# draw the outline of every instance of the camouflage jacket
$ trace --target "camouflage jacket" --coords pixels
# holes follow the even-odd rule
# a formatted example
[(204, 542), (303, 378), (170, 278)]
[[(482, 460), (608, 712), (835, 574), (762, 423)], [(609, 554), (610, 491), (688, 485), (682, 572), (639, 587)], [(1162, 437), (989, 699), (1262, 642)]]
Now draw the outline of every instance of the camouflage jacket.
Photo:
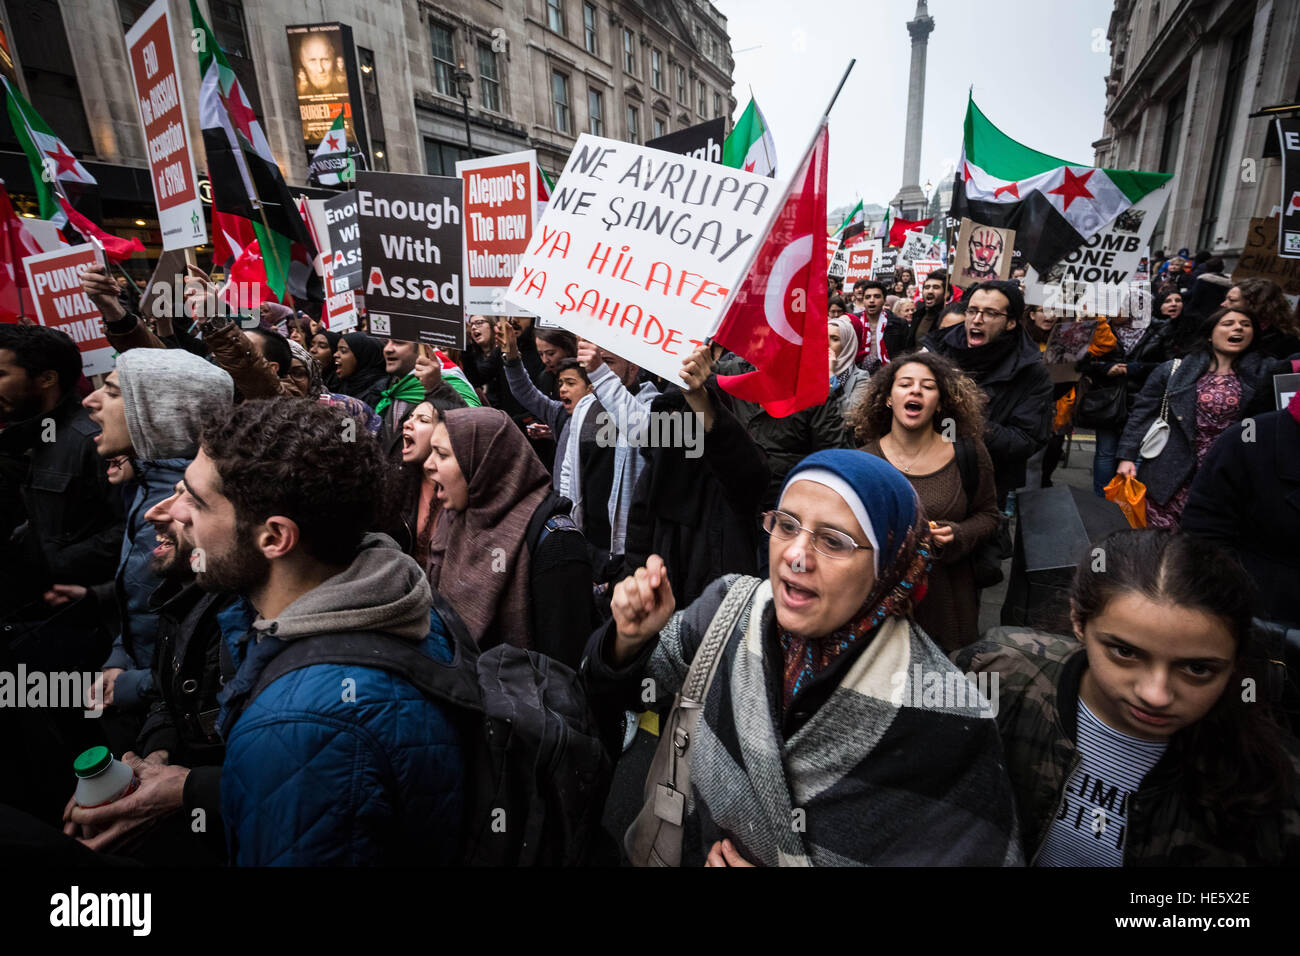
[[(1087, 659), (1082, 645), (1073, 638), (1015, 628), (991, 628), (981, 640), (952, 654), (953, 660), (966, 673), (990, 672), (999, 675), (997, 719), (1018, 808), (1022, 842), (1027, 857), (1034, 860), (1062, 803), (1065, 785), (1080, 759), (1075, 746), (1077, 701)], [(1300, 862), (1300, 810), (1295, 801), (1300, 789), (1300, 764), (1293, 741), (1287, 741), (1292, 770), (1292, 788), (1287, 807), (1268, 825), (1255, 828), (1250, 845), (1225, 845), (1195, 816), (1184, 795), (1184, 775), (1198, 772), (1171, 747), (1142, 781), (1128, 808), (1124, 866), (1204, 866), (1295, 865)]]

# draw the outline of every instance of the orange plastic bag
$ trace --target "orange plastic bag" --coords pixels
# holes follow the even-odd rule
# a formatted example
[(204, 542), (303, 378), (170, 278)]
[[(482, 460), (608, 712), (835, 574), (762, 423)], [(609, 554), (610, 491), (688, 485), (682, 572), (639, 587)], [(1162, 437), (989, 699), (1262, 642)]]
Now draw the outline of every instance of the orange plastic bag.
[(1070, 391), (1056, 401), (1053, 428), (1054, 432), (1059, 433), (1069, 428), (1073, 418), (1074, 409), (1077, 399), (1077, 389), (1072, 387)]
[(1106, 499), (1117, 504), (1133, 528), (1145, 528), (1147, 524), (1146, 515), (1146, 486), (1134, 477), (1116, 474), (1104, 489)]

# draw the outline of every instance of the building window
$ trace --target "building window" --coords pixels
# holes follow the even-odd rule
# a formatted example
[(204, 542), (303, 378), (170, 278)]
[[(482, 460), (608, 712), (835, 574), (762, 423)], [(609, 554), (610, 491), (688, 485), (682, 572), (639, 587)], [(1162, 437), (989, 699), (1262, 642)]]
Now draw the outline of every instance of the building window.
[(497, 57), (489, 42), (480, 41), (477, 47), (481, 103), (484, 109), (494, 112), (501, 112), (500, 82)]
[(600, 91), (592, 89), (588, 94), (589, 133), (599, 136), (604, 136), (603, 107), (603, 96)]
[(570, 110), (569, 77), (557, 71), (553, 71), (552, 76), (553, 109), (554, 119), (554, 128), (560, 132), (571, 133)]
[(586, 51), (594, 55), (598, 55), (597, 9), (592, 3), (583, 3), (584, 40)]
[(634, 32), (630, 29), (624, 28), (623, 33), (624, 65), (625, 71), (632, 75), (636, 75), (636, 38)]
[[(22, 51), (22, 70), (26, 73), (28, 97), (35, 110), (49, 121), (72, 153), (78, 156), (93, 156), (95, 148), (85, 113), (78, 78), (77, 65), (68, 42), (64, 16), (56, 0), (26, 0), (20, 3), (8, 2), (9, 24), (13, 34), (6, 37), (10, 50)], [(0, 118), (0, 140), (17, 147), (18, 141), (7, 114)], [(76, 28), (78, 15), (69, 9), (66, 25)], [(93, 71), (87, 78), (93, 85), (100, 81)]]
[(547, 0), (548, 26), (554, 32), (561, 35), (565, 35), (565, 24), (563, 6), (563, 0)]
[(430, 32), (434, 69), (435, 90), (440, 94), (453, 97), (457, 96), (454, 75), (457, 68), (454, 52), (452, 29), (442, 24), (431, 21)]
[(1227, 67), (1223, 81), (1223, 99), (1218, 120), (1208, 178), (1209, 191), (1203, 209), (1203, 217), (1197, 241), (1199, 249), (1212, 249), (1216, 238), (1218, 213), (1227, 181), (1233, 170), (1227, 159), (1232, 145), (1231, 136), (1237, 115), (1250, 43), (1251, 27), (1243, 28), (1232, 38)]
[(698, 114), (703, 117), (707, 115), (707, 101), (708, 91), (707, 87), (703, 81), (699, 81), (698, 86)]
[(1186, 89), (1184, 88), (1168, 100), (1158, 168), (1162, 172), (1174, 172), (1179, 152), (1179, 138), (1183, 124)]
[(687, 105), (688, 101), (687, 76), (685, 67), (681, 65), (676, 65), (677, 92), (677, 101), (683, 105)]
[(663, 91), (662, 54), (658, 49), (652, 49), (651, 56), (651, 60), (652, 74), (651, 79), (654, 89)]
[(628, 141), (634, 144), (640, 144), (639, 109), (630, 105), (627, 109), (627, 129)]
[[(242, 0), (211, 0), (209, 5), (211, 16), (211, 27), (217, 41), (229, 59), (231, 67), (244, 90), (250, 105), (258, 116), (263, 116), (255, 67), (251, 58)], [(20, 39), (16, 37), (18, 49), (24, 49)], [(28, 58), (24, 54), (24, 67)]]
[(653, 122), (654, 133), (654, 137), (657, 138), (664, 136), (667, 132), (666, 123), (663, 119), (655, 118)]
[(465, 146), (441, 142), (425, 138), (426, 174), (433, 175), (456, 176), (456, 162), (467, 160), (471, 158)]
[(714, 118), (720, 117), (723, 115), (722, 110), (722, 99), (720, 93), (714, 92), (713, 96)]
[[(388, 166), (384, 127), (377, 83), (377, 75), (374, 52), (358, 45), (357, 50), (366, 121), (370, 138), (371, 158), (371, 167), (378, 171), (388, 171)], [(358, 144), (358, 148), (364, 149), (364, 144)]]

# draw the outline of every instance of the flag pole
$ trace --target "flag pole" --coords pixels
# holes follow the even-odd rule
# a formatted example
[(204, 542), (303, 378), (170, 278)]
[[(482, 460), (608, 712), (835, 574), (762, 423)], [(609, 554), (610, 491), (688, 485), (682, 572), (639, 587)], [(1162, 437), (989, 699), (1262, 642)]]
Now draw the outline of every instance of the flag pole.
[[(796, 168), (796, 175), (815, 146), (828, 119), (831, 111), (848, 77), (856, 62), (856, 58), (851, 59), (813, 132)], [(758, 235), (765, 236), (781, 209), (785, 206), (794, 183), (793, 174), (781, 196), (781, 200), (775, 206), (764, 224), (763, 231)], [(713, 338), (725, 319), (737, 290), (733, 289), (718, 319), (706, 340), (706, 344), (713, 345)], [(741, 274), (743, 279), (752, 269), (763, 244), (760, 239), (750, 254), (745, 268)]]

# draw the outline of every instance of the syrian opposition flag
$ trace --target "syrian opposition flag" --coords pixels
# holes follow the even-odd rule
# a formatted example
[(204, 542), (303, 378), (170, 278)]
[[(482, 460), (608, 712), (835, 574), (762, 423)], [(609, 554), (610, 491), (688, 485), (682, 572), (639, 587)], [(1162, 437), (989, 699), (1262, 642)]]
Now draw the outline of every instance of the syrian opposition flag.
[(883, 240), (889, 237), (894, 216), (893, 207), (888, 205), (885, 216), (875, 232), (874, 238), (879, 238)]
[[(262, 127), (226, 57), (194, 1), (189, 0), (201, 75), (200, 118), (212, 192), (214, 248), (217, 261), (226, 261), (256, 241), (266, 270), (266, 281), (278, 300), (284, 300), (286, 289), (298, 299), (322, 299), (319, 282), (310, 266), (318, 254), (272, 153)], [(225, 240), (226, 234), (234, 238), (239, 246), (232, 248)], [(307, 286), (313, 280), (314, 296)]]
[(776, 153), (773, 139), (768, 126), (755, 100), (751, 97), (750, 101), (734, 128), (724, 141), (722, 164), (734, 168), (739, 168), (772, 178), (776, 171)]
[(843, 241), (865, 231), (865, 219), (863, 203), (861, 198), (856, 205), (845, 218), (834, 234)]
[(1042, 274), (1141, 199), (1168, 181), (1173, 174), (1108, 169), (1076, 165), (1030, 148), (1006, 136), (983, 115), (970, 98), (965, 119), (963, 149), (956, 176), (950, 217), (967, 217), (982, 225), (1016, 229), (1017, 244), (1038, 273)]
[(321, 185), (338, 185), (341, 181), (342, 173), (347, 167), (349, 153), (343, 113), (341, 110), (313, 155), (310, 165), (310, 171)]
[(99, 239), (109, 257), (115, 260), (125, 259), (135, 252), (144, 252), (144, 247), (138, 238), (125, 240), (106, 232), (74, 207), (74, 201), (93, 197), (97, 206), (98, 185), (96, 180), (72, 154), (41, 117), (7, 78), (0, 76), (6, 94), (7, 108), (15, 134), (28, 160), (39, 204), (39, 217), (50, 221), (60, 230), (70, 225), (84, 237)]
[(473, 386), (469, 381), (460, 367), (442, 351), (435, 348), (434, 353), (441, 366), (442, 380), (453, 388), (469, 407), (481, 407), (482, 403)]
[(774, 417), (784, 417), (827, 400), (829, 386), (826, 273), (820, 261), (826, 218), (828, 132), (824, 118), (816, 139), (787, 190), (784, 201), (758, 251), (757, 256), (713, 339), (750, 362), (757, 370), (743, 375), (718, 377), (720, 386), (739, 399), (759, 403)]

